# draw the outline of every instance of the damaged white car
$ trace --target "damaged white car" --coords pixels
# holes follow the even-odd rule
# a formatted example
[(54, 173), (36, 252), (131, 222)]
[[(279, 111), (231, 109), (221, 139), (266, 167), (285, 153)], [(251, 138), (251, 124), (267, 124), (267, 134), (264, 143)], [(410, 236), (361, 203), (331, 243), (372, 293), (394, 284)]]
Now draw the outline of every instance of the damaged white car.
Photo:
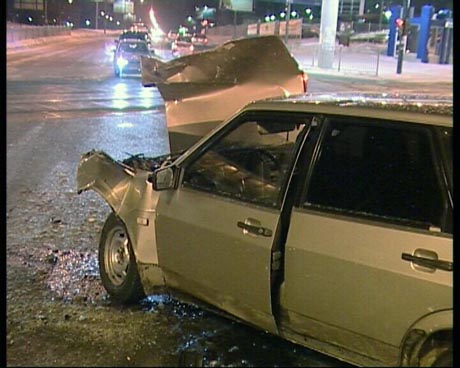
[(453, 366), (453, 249), (452, 100), (378, 95), (304, 95), (306, 78), (276, 36), (228, 42), (218, 49), (181, 58), (165, 64), (149, 60), (143, 67), (143, 85), (156, 85), (165, 99), (168, 124), (174, 132), (170, 145), (188, 149), (184, 153), (155, 158), (134, 156), (119, 163), (100, 150), (83, 154), (78, 171), (78, 191), (95, 190), (113, 208), (100, 235), (99, 256), (101, 279), (110, 296), (121, 302), (133, 302), (159, 290), (175, 290), (205, 302), (250, 325), (353, 364), (368, 366)]

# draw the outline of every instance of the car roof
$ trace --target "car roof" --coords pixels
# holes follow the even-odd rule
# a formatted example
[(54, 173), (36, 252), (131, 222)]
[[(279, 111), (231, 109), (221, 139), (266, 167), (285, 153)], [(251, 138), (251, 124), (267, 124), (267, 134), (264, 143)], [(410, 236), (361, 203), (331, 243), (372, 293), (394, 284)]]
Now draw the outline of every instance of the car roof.
[(148, 32), (142, 31), (127, 31), (120, 34), (119, 38), (127, 38), (131, 37), (136, 38), (143, 38), (147, 35), (148, 37)]
[(270, 110), (332, 114), (344, 116), (369, 117), (417, 123), (436, 125), (449, 127), (453, 127), (453, 103), (451, 97), (428, 95), (409, 95), (378, 93), (346, 93), (309, 93), (281, 98), (271, 98), (252, 102), (242, 110)]

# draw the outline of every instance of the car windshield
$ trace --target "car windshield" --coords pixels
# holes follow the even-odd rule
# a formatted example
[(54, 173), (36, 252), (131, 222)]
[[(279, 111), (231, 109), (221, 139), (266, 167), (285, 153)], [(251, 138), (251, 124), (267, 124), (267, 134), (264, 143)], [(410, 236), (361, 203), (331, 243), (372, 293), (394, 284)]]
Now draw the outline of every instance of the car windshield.
[(143, 40), (147, 38), (148, 34), (145, 32), (129, 32), (122, 34), (120, 37), (120, 39), (139, 39)]
[(148, 53), (148, 49), (146, 44), (144, 43), (139, 42), (137, 43), (122, 43), (120, 47), (121, 51), (128, 53)]

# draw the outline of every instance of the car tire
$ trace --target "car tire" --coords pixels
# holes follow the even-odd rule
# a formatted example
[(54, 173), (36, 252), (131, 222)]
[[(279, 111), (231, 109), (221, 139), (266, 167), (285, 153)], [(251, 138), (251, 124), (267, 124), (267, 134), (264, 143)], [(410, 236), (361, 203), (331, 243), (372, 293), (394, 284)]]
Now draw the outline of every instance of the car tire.
[(453, 367), (453, 352), (450, 348), (439, 355), (436, 359), (432, 366), (433, 367)]
[(422, 367), (453, 367), (453, 355), (452, 346), (445, 344), (441, 344), (436, 346), (431, 349), (425, 354), (423, 356), (420, 360), (419, 365)]
[(102, 229), (99, 246), (99, 266), (102, 283), (109, 294), (115, 301), (124, 304), (136, 303), (145, 296), (138, 270), (136, 260), (126, 228), (122, 221), (112, 212), (108, 217)]

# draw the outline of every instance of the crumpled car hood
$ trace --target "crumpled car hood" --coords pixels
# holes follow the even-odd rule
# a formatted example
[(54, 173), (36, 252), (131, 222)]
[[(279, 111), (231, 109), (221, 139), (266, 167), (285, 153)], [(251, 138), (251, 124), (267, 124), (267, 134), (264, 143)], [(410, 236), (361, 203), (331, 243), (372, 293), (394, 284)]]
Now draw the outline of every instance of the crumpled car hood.
[(164, 62), (156, 58), (142, 58), (142, 84), (147, 87), (156, 85), (165, 102), (167, 123), (168, 127), (185, 124), (225, 120), (251, 101), (271, 97), (287, 97), (291, 95), (305, 92), (305, 86), (306, 78), (295, 60), (279, 38), (275, 36), (265, 36), (229, 41), (214, 49), (174, 59), (168, 62)]

